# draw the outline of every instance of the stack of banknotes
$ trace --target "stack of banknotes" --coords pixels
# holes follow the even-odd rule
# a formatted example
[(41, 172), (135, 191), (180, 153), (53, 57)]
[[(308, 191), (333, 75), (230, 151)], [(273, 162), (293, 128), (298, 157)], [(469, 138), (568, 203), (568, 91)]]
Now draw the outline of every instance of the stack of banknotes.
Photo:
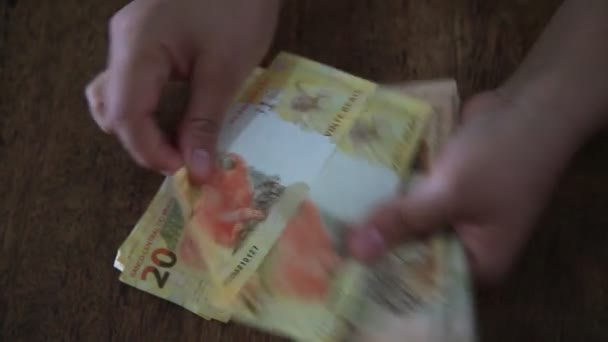
[(459, 241), (448, 229), (430, 238), (404, 244), (373, 264), (363, 264), (350, 257), (346, 242), (355, 224), (360, 222), (379, 204), (405, 191), (412, 178), (431, 169), (433, 162), (455, 124), (459, 105), (457, 87), (453, 80), (416, 81), (402, 84), (380, 85), (308, 59), (288, 53), (280, 53), (266, 69), (256, 69), (243, 86), (221, 125), (217, 163), (210, 179), (202, 186), (192, 186), (184, 169), (166, 178), (144, 214), (119, 249), (113, 266), (121, 271), (120, 281), (181, 306), (203, 318), (227, 322), (231, 320), (298, 341), (476, 341), (467, 263)]

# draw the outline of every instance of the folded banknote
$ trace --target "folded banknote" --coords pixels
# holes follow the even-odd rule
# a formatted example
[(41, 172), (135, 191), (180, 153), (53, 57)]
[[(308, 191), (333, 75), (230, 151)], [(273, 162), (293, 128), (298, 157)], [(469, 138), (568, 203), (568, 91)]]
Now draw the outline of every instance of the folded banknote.
[(457, 239), (448, 230), (425, 241), (416, 241), (396, 249), (375, 265), (363, 265), (352, 259), (345, 247), (350, 228), (381, 202), (396, 195), (414, 172), (423, 173), (428, 169), (454, 125), (458, 98), (455, 82), (449, 80), (381, 86), (293, 54), (281, 53), (266, 70), (257, 69), (245, 83), (223, 123), (218, 146), (220, 156), (212, 177), (201, 187), (192, 187), (184, 169), (166, 179), (141, 219), (119, 249), (115, 262), (122, 282), (175, 303), (205, 318), (226, 322), (231, 319), (283, 336), (302, 341), (390, 341), (394, 340), (429, 341), (475, 341), (475, 336), (466, 262)]

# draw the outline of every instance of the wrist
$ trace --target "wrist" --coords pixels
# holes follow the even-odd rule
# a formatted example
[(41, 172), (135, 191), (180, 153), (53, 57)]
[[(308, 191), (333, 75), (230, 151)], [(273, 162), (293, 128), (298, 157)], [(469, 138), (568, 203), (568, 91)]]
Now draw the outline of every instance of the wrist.
[(568, 88), (566, 79), (560, 79), (560, 74), (554, 74), (537, 80), (526, 80), (524, 84), (519, 80), (515, 82), (508, 81), (496, 90), (497, 92), (514, 106), (516, 112), (521, 114), (524, 120), (542, 135), (549, 139), (559, 140), (561, 148), (566, 150), (577, 149), (605, 126), (608, 115), (608, 96), (591, 96), (582, 89), (574, 90)]
[(568, 131), (578, 143), (584, 142), (606, 125), (608, 117), (608, 83), (604, 80), (608, 79), (608, 46), (606, 39), (608, 32), (608, 2), (600, 0), (594, 1), (574, 1), (566, 1), (558, 10), (520, 66), (502, 87), (502, 91), (531, 106), (538, 115), (546, 116), (545, 120), (560, 122), (569, 127)]
[(493, 92), (503, 106), (496, 117), (497, 125), (501, 127), (495, 139), (503, 144), (510, 146), (502, 153), (513, 153), (519, 155), (517, 159), (530, 178), (530, 182), (536, 185), (539, 193), (548, 193), (580, 147), (591, 135), (591, 130), (588, 126), (588, 119), (592, 117), (591, 115), (582, 118), (571, 115), (569, 111), (558, 107), (554, 103), (538, 97), (536, 92), (530, 91), (524, 87), (519, 87), (514, 90), (506, 86), (501, 86)]

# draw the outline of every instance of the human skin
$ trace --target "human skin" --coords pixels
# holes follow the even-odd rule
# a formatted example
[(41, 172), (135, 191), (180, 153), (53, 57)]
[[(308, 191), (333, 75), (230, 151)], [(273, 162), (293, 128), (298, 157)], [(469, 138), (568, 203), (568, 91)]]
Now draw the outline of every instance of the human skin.
[[(511, 77), (495, 89), (482, 92), (466, 102), (463, 111), (465, 122), (446, 145), (429, 175), (414, 186), (408, 194), (382, 205), (353, 233), (349, 247), (356, 258), (371, 262), (396, 245), (412, 238), (428, 235), (448, 224), (457, 232), (466, 249), (472, 269), (478, 280), (496, 282), (505, 276), (524, 245), (563, 171), (581, 145), (604, 126), (608, 102), (608, 2), (601, 0), (565, 0), (522, 64)], [(86, 93), (93, 118), (104, 131), (115, 135), (139, 165), (168, 174), (186, 165), (193, 182), (202, 184), (210, 174), (218, 123), (239, 86), (267, 51), (274, 33), (280, 4), (279, 0), (135, 0), (115, 14), (110, 23), (110, 51), (107, 67), (87, 86)], [(162, 135), (153, 118), (162, 86), (172, 77), (188, 80), (192, 95), (180, 126), (176, 147)]]
[(351, 241), (351, 248), (356, 256), (363, 260), (372, 261), (392, 247), (409, 239), (429, 234), (448, 225), (456, 231), (466, 248), (471, 266), (478, 280), (485, 284), (493, 284), (504, 278), (524, 245), (563, 171), (577, 151), (587, 140), (605, 126), (608, 112), (608, 23), (608, 2), (600, 0), (571, 0), (563, 3), (518, 70), (498, 88), (476, 95), (466, 103), (463, 109), (464, 125), (447, 144), (429, 176), (418, 183), (407, 195), (393, 200), (377, 209), (354, 235)]

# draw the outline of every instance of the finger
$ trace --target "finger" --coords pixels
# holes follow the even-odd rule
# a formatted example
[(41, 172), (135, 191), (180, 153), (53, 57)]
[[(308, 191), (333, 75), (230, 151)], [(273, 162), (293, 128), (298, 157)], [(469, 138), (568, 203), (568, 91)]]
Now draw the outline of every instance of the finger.
[(105, 88), (107, 80), (107, 73), (104, 71), (95, 77), (85, 88), (85, 94), (90, 112), (92, 117), (101, 130), (107, 133), (111, 133), (110, 125), (105, 121), (105, 108), (104, 104), (105, 92)]
[(108, 69), (106, 93), (105, 119), (124, 147), (138, 164), (144, 167), (159, 171), (165, 174), (172, 174), (180, 168), (182, 163), (179, 151), (173, 147), (158, 126), (153, 114), (158, 104), (163, 86), (169, 78), (171, 67), (168, 59), (162, 56), (160, 52), (132, 49), (125, 52), (128, 47), (118, 43), (112, 47), (117, 51), (111, 57), (111, 62)]
[(442, 227), (446, 222), (445, 200), (440, 188), (432, 179), (424, 179), (418, 184), (405, 196), (392, 201), (377, 209), (360, 229), (354, 230), (349, 242), (349, 247), (354, 257), (364, 261), (371, 261), (381, 256), (388, 250), (413, 238), (424, 236)]
[(191, 180), (196, 184), (201, 184), (209, 177), (215, 157), (217, 139), (224, 114), (236, 93), (239, 78), (236, 73), (228, 68), (211, 67), (209, 64), (205, 64), (203, 60), (199, 60), (195, 66), (190, 86), (190, 97), (185, 115), (181, 124), (180, 135), (180, 147)]
[(494, 111), (498, 102), (499, 104), (501, 99), (497, 96), (495, 91), (486, 91), (475, 95), (465, 101), (461, 111), (461, 116), (464, 122), (467, 122), (475, 117), (480, 114)]
[(475, 281), (481, 285), (490, 286), (498, 283), (507, 276), (508, 273), (524, 245), (529, 231), (525, 229), (518, 229), (518, 225), (508, 226), (493, 226), (478, 224), (459, 224), (454, 227), (462, 243), (466, 248), (467, 257), (472, 273), (475, 277)]

